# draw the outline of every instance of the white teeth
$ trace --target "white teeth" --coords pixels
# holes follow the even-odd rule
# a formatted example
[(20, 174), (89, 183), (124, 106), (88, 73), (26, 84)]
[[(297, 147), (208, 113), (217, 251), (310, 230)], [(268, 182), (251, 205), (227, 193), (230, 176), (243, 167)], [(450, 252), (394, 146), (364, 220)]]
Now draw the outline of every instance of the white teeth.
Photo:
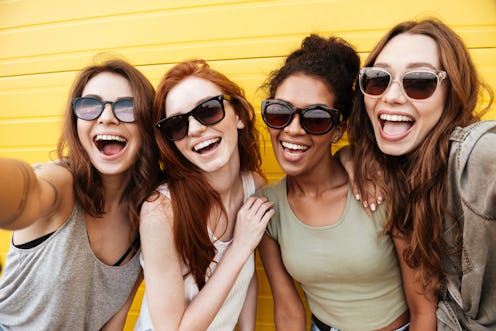
[(197, 151), (198, 151), (215, 143), (221, 140), (219, 139), (221, 138), (214, 138), (212, 139), (211, 139), (201, 142), (193, 147), (194, 150)]
[(307, 146), (299, 145), (287, 142), (281, 142), (281, 145), (285, 148), (295, 150), (307, 150), (308, 148)]
[(103, 141), (101, 140), (110, 141), (116, 141), (124, 143), (127, 141), (125, 138), (119, 136), (113, 135), (97, 135), (95, 139), (97, 141)]
[(399, 122), (405, 121), (408, 122), (414, 122), (412, 121), (414, 120), (409, 117), (402, 115), (383, 114), (381, 114), (380, 117), (381, 120)]

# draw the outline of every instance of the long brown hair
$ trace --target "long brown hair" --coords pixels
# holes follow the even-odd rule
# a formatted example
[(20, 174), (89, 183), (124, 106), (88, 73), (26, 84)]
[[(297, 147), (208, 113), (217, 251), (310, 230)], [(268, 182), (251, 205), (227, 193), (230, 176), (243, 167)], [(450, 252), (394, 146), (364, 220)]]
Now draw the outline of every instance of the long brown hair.
[[(174, 215), (174, 231), (176, 248), (200, 289), (204, 286), (206, 272), (215, 255), (216, 250), (209, 237), (207, 225), (207, 221), (211, 213), (216, 209), (226, 214), (219, 195), (208, 183), (200, 169), (184, 157), (174, 144), (157, 131), (156, 138), (168, 183)], [(166, 116), (165, 105), (168, 94), (172, 88), (185, 79), (192, 76), (207, 80), (217, 85), (223, 93), (232, 97), (232, 104), (236, 113), (244, 124), (244, 128), (238, 130), (238, 149), (240, 157), (240, 171), (255, 171), (262, 175), (260, 168), (261, 160), (259, 145), (259, 134), (255, 126), (255, 116), (254, 109), (246, 99), (243, 90), (235, 83), (219, 72), (213, 69), (203, 60), (189, 60), (177, 64), (166, 73), (158, 87), (154, 105), (154, 122)]]
[(127, 202), (128, 213), (131, 221), (131, 236), (135, 236), (138, 228), (139, 212), (142, 204), (148, 196), (156, 187), (160, 170), (158, 159), (158, 150), (155, 140), (152, 121), (152, 108), (155, 91), (148, 79), (132, 65), (121, 59), (112, 59), (99, 64), (92, 65), (85, 68), (79, 73), (73, 84), (66, 107), (62, 132), (57, 145), (57, 154), (63, 165), (69, 169), (74, 177), (74, 191), (77, 200), (88, 214), (94, 217), (103, 216), (105, 204), (101, 176), (91, 162), (79, 139), (77, 131), (77, 119), (72, 111), (71, 100), (76, 97), (80, 97), (88, 81), (100, 73), (108, 72), (120, 75), (129, 81), (134, 99), (135, 122), (140, 128), (142, 144), (137, 154), (136, 159), (130, 170), (130, 178), (121, 200)]
[(446, 25), (437, 19), (427, 19), (419, 21), (409, 21), (401, 23), (392, 28), (378, 43), (365, 62), (365, 66), (373, 66), (378, 56), (389, 41), (396, 36), (403, 33), (425, 35), (431, 38), (438, 44), (440, 57), (441, 69), (447, 71), (447, 94), (442, 115), (439, 121), (420, 145), (408, 155), (396, 156), (386, 155), (378, 148), (371, 123), (367, 115), (362, 94), (357, 91), (354, 107), (350, 121), (350, 140), (355, 152), (355, 168), (357, 184), (362, 184), (369, 180), (375, 180), (368, 175), (376, 173), (378, 168), (384, 170), (386, 180), (378, 184), (386, 194), (388, 210), (388, 230), (407, 237), (409, 244), (404, 253), (405, 260), (410, 267), (419, 269), (416, 276), (425, 289), (438, 289), (439, 279), (443, 272), (441, 264), (442, 255), (451, 253), (444, 250), (442, 242), (442, 225), (447, 213), (445, 203), (447, 191), (447, 169), (450, 144), (449, 137), (456, 125), (463, 127), (480, 120), (480, 116), (489, 106), (477, 113), (476, 108), (479, 96), (485, 90), (489, 93), (491, 103), (494, 96), (488, 86), (481, 82), (466, 47), (460, 37)]

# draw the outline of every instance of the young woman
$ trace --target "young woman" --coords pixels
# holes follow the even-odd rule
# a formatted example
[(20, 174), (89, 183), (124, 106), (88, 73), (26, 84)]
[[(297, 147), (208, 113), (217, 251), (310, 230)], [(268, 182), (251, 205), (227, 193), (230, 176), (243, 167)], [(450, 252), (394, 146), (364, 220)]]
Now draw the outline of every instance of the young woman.
[(0, 228), (13, 230), (11, 244), (0, 285), (0, 329), (9, 330), (122, 330), (135, 291), (141, 280), (139, 260), (138, 222), (140, 206), (157, 184), (159, 171), (158, 154), (152, 130), (152, 110), (154, 89), (147, 79), (131, 65), (121, 60), (111, 60), (83, 69), (74, 83), (65, 115), (63, 131), (58, 144), (58, 161), (41, 164), (33, 168), (22, 160), (0, 159)]
[[(387, 229), (393, 233), (404, 269), (410, 269), (402, 275), (407, 292), (416, 291), (431, 297), (439, 296), (437, 330), (492, 330), (496, 328), (496, 219), (496, 156), (494, 152), (496, 141), (496, 122), (479, 122), (476, 105), (480, 92), (489, 91), (489, 106), (493, 99), (491, 90), (481, 83), (467, 49), (459, 36), (446, 25), (434, 18), (415, 22), (403, 22), (391, 29), (372, 51), (360, 72), (360, 92), (351, 118), (350, 139), (355, 152), (355, 177), (359, 185), (366, 178), (373, 178), (374, 169), (382, 169), (385, 181), (376, 182), (385, 194), (389, 213)], [(409, 302), (410, 311), (418, 309)]]
[[(345, 129), (345, 121), (350, 114), (354, 84), (359, 70), (359, 58), (353, 48), (343, 40), (333, 37), (326, 39), (314, 34), (304, 39), (301, 48), (290, 54), (281, 68), (272, 73), (267, 84), (270, 97), (262, 103), (262, 116), (268, 128), (275, 156), (286, 177), (256, 193), (274, 202), (275, 213), (259, 246), (260, 255), (271, 287), (274, 300), (276, 330), (303, 330), (305, 326), (305, 310), (293, 283), (294, 279), (301, 285), (312, 314), (312, 330), (407, 330), (410, 318), (402, 287), (400, 270), (391, 237), (383, 232), (386, 219), (383, 208), (369, 214), (353, 196), (348, 177), (342, 166), (331, 154), (331, 145), (340, 139)], [(412, 295), (410, 299), (415, 302), (424, 300), (422, 296)], [(411, 315), (412, 320), (420, 317)]]
[(154, 104), (156, 125), (161, 131), (157, 136), (161, 159), (165, 166), (167, 182), (158, 188), (159, 199), (143, 204), (140, 229), (146, 290), (140, 315), (135, 330), (234, 330), (239, 319), (239, 330), (254, 330), (257, 290), (254, 268), (254, 251), (273, 212), (269, 201), (249, 196), (265, 182), (260, 171), (260, 157), (254, 112), (239, 86), (201, 60), (193, 60), (180, 63), (166, 73), (159, 86)]

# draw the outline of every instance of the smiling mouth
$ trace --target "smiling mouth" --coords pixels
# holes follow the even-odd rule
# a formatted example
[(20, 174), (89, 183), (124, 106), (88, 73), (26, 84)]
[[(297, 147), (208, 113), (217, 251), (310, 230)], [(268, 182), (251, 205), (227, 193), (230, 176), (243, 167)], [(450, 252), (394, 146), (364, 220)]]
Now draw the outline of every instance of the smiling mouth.
[(214, 138), (199, 143), (197, 144), (193, 147), (193, 151), (194, 151), (201, 154), (213, 149), (214, 148), (220, 144), (221, 138)]
[(391, 136), (399, 136), (404, 134), (408, 132), (413, 126), (415, 122), (413, 118), (403, 115), (379, 114), (379, 120), (382, 130), (386, 135)]
[(284, 149), (285, 150), (291, 152), (304, 152), (310, 148), (308, 146), (300, 145), (283, 141), (282, 143), (281, 141), (281, 145)]
[(122, 151), (125, 147), (127, 143), (127, 139), (120, 136), (112, 135), (97, 135), (94, 139), (94, 143), (100, 152), (108, 156), (111, 156), (117, 154)]

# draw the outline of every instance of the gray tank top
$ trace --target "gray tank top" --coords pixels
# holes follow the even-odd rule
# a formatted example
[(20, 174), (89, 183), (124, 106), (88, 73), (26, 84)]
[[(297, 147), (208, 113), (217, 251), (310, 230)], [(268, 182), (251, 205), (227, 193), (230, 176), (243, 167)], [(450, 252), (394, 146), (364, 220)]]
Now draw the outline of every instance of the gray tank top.
[(5, 330), (99, 330), (126, 302), (140, 272), (138, 252), (127, 264), (120, 266), (110, 266), (103, 263), (96, 257), (90, 247), (82, 208), (77, 204), (67, 222), (41, 244), (31, 249), (19, 249), (11, 244), (0, 283), (0, 326)]

